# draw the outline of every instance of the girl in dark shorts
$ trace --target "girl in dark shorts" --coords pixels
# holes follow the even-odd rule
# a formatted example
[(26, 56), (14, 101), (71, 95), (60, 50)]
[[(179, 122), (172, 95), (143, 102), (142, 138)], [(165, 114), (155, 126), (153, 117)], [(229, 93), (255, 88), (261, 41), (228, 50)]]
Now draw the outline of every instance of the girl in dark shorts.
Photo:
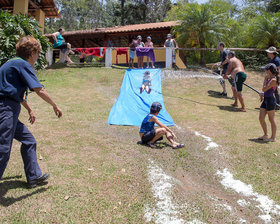
[[(156, 148), (155, 142), (159, 140), (162, 140), (164, 135), (166, 135), (166, 137), (169, 141), (171, 144), (173, 149), (180, 148), (184, 147), (184, 144), (177, 143), (174, 139), (176, 138), (176, 137), (173, 131), (159, 121), (156, 116), (157, 116), (162, 108), (161, 104), (159, 102), (155, 102), (151, 105), (150, 112), (144, 119), (141, 125), (140, 132), (140, 137), (143, 144), (147, 144), (149, 146), (153, 148)], [(156, 123), (160, 128), (155, 129), (154, 126)]]
[[(263, 89), (262, 89), (264, 93), (260, 94), (260, 98), (262, 102), (261, 106), (260, 107), (259, 120), (264, 133), (265, 134), (257, 139), (265, 141), (270, 142), (275, 142), (276, 140), (276, 130), (277, 128), (276, 123), (274, 118), (275, 114), (275, 110), (276, 102), (275, 98), (273, 94), (279, 84), (279, 80), (277, 68), (274, 64), (271, 63), (265, 66), (265, 68), (266, 74), (263, 85)], [(271, 123), (271, 129), (272, 133), (270, 138), (268, 138), (267, 130), (267, 126), (265, 120), (266, 115), (268, 115), (270, 123)]]

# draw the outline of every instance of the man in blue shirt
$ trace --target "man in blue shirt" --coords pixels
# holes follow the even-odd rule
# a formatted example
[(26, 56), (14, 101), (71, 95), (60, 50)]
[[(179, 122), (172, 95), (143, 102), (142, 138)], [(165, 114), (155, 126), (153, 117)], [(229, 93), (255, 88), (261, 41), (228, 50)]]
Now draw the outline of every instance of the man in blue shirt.
[[(215, 64), (216, 67), (222, 67), (222, 75), (223, 77), (226, 73), (228, 67), (229, 61), (228, 56), (228, 52), (225, 48), (225, 44), (222, 42), (221, 41), (218, 45), (218, 50), (220, 51), (221, 61)], [(223, 93), (222, 91), (221, 95), (226, 97), (227, 95), (226, 87), (224, 78), (221, 78), (220, 81), (220, 83), (223, 89)]]
[[(270, 47), (266, 50), (267, 54), (270, 59), (269, 63), (271, 63), (275, 64), (278, 70), (278, 75), (280, 75), (280, 58), (276, 55), (278, 55), (277, 49), (274, 47), (272, 46)], [(274, 93), (276, 99), (276, 103), (279, 104), (280, 104), (280, 99), (279, 94), (278, 87), (277, 87)], [(276, 110), (279, 110), (280, 109), (277, 105), (276, 108)]]
[(16, 46), (16, 53), (18, 57), (11, 59), (0, 67), (0, 179), (1, 179), (8, 163), (10, 156), (13, 138), (22, 143), (21, 148), (21, 153), (24, 164), (24, 168), (29, 188), (30, 187), (34, 187), (45, 181), (49, 178), (49, 174), (42, 174), (42, 173), (37, 161), (36, 150), (36, 141), (33, 136), (24, 124), (20, 122), (18, 118), (21, 110), (20, 103), (28, 110), (30, 123), (33, 124), (36, 119), (30, 106), (24, 98), (24, 94), (27, 89), (34, 91), (44, 100), (53, 106), (53, 110), (58, 117), (62, 117), (62, 112), (50, 97), (46, 91), (42, 86), (35, 75), (31, 66), (35, 63), (41, 50), (41, 44), (31, 36), (21, 37)]

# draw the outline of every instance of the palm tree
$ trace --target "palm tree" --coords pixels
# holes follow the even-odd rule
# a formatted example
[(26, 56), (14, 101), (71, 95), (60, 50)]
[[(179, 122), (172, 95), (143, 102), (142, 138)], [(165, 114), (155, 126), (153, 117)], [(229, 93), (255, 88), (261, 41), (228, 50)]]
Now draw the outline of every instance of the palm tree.
[[(228, 30), (223, 23), (225, 16), (224, 14), (215, 14), (211, 8), (209, 4), (201, 4), (191, 3), (193, 4), (188, 4), (183, 8), (185, 9), (180, 11), (178, 17), (181, 22), (179, 26), (175, 27), (175, 29), (178, 35), (178, 42), (186, 46), (196, 47), (203, 48), (211, 46), (216, 45), (218, 41), (222, 40), (224, 33)], [(205, 64), (204, 57), (204, 51), (200, 50), (200, 64)]]
[(252, 22), (250, 28), (249, 37), (250, 35), (249, 43), (254, 46), (261, 48), (272, 46), (279, 46), (280, 44), (280, 13), (266, 13), (263, 15), (257, 16)]

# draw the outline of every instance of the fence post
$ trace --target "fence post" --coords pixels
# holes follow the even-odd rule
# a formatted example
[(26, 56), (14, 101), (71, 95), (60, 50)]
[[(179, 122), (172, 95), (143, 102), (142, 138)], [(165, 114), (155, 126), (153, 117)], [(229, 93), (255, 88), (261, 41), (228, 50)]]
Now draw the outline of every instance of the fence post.
[(165, 48), (166, 50), (166, 57), (165, 62), (166, 60), (165, 67), (168, 68), (172, 68), (172, 49), (174, 48), (169, 47)]
[(106, 48), (105, 59), (105, 67), (111, 67), (112, 65), (112, 48), (108, 48), (110, 47)]

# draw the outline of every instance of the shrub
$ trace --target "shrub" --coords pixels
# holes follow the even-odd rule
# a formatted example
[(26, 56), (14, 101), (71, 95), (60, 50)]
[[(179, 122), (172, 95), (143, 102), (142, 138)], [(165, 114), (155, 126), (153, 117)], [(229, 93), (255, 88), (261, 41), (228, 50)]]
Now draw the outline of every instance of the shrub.
[(27, 16), (23, 15), (11, 15), (6, 11), (0, 10), (0, 66), (6, 62), (6, 61), (15, 56), (16, 52), (15, 46), (18, 40), (22, 37), (28, 35), (32, 36), (40, 42), (42, 46), (42, 51), (35, 65), (35, 69), (42, 69), (47, 63), (45, 58), (45, 54), (49, 46), (49, 41), (42, 33), (39, 29), (38, 22), (33, 19)]

